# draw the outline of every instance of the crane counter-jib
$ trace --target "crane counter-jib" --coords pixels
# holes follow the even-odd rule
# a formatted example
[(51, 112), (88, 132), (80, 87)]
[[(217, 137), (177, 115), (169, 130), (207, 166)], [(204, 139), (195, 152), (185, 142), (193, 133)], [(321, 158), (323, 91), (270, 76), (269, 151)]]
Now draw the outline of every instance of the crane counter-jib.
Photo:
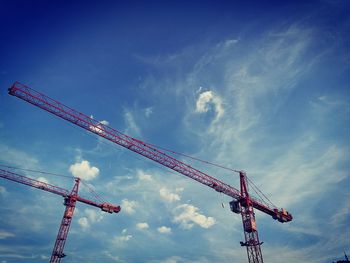
[[(141, 155), (173, 170), (179, 173), (197, 181), (217, 191), (225, 194), (237, 200), (242, 198), (239, 190), (227, 184), (180, 161), (170, 156), (142, 141), (131, 137), (94, 119), (59, 102), (16, 81), (9, 89), (9, 94), (17, 97), (34, 105), (51, 113), (84, 129), (119, 145)], [(254, 207), (259, 210), (271, 216), (281, 222), (287, 222), (292, 220), (292, 215), (284, 213), (284, 210), (279, 210), (274, 207), (268, 206), (253, 198), (251, 198)]]

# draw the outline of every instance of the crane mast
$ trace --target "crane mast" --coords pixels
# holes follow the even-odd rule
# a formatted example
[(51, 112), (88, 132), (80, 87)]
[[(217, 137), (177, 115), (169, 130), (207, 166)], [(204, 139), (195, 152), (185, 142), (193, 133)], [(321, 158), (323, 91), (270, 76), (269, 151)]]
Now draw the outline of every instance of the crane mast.
[(247, 184), (246, 175), (244, 172), (240, 172), (240, 183), (241, 195), (242, 197), (240, 202), (241, 206), (241, 213), (245, 238), (245, 242), (241, 242), (241, 245), (246, 247), (247, 250), (248, 260), (249, 263), (263, 263), (263, 259), (260, 245), (262, 244), (259, 240), (253, 206), (251, 199), (249, 195)]
[(74, 212), (76, 205), (80, 180), (79, 178), (75, 178), (75, 183), (71, 192), (68, 196), (64, 198), (64, 205), (66, 206), (65, 211), (63, 216), (55, 243), (52, 253), (50, 261), (50, 263), (58, 263), (62, 260), (60, 259), (66, 256), (63, 252), (63, 251), (66, 241), (71, 223)]
[(291, 221), (293, 216), (284, 209), (279, 209), (268, 205), (259, 200), (252, 197), (248, 194), (246, 175), (243, 171), (239, 171), (241, 188), (240, 191), (233, 187), (219, 180), (184, 163), (140, 140), (131, 137), (102, 123), (59, 102), (16, 81), (9, 89), (9, 94), (19, 98), (53, 114), (88, 131), (141, 155), (173, 170), (183, 175), (199, 182), (234, 199), (230, 202), (231, 210), (242, 215), (243, 226), (245, 235), (245, 242), (241, 242), (241, 246), (246, 246), (247, 250), (249, 263), (258, 263), (263, 262), (255, 220), (255, 216), (253, 208), (257, 209), (269, 215), (274, 219), (282, 223)]
[(59, 263), (62, 258), (66, 256), (63, 252), (64, 248), (67, 238), (77, 201), (92, 205), (101, 209), (102, 211), (110, 213), (117, 213), (122, 209), (118, 206), (108, 203), (97, 203), (93, 201), (83, 198), (78, 195), (78, 192), (80, 180), (79, 178), (75, 178), (75, 183), (71, 192), (63, 188), (56, 186), (37, 180), (2, 169), (0, 169), (0, 177), (12, 181), (36, 188), (42, 190), (56, 194), (64, 197), (64, 205), (66, 206), (65, 210), (60, 226), (55, 243), (50, 260), (50, 263)]

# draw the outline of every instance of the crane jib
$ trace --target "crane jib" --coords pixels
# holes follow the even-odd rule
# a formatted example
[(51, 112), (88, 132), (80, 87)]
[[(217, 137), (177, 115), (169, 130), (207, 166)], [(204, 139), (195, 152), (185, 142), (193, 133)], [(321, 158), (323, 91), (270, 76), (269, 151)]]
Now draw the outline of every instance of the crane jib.
[[(119, 145), (143, 156), (171, 169), (181, 174), (199, 182), (215, 190), (231, 197), (237, 200), (241, 200), (242, 198), (240, 191), (233, 187), (178, 160), (172, 157), (142, 141), (131, 137), (100, 122), (57, 101), (16, 81), (9, 89), (9, 94), (15, 96), (55, 115), (84, 129)], [(284, 210), (280, 210), (275, 207), (271, 207), (254, 198), (250, 198), (252, 203), (253, 207), (271, 216), (281, 222), (287, 222), (292, 220), (292, 216)]]

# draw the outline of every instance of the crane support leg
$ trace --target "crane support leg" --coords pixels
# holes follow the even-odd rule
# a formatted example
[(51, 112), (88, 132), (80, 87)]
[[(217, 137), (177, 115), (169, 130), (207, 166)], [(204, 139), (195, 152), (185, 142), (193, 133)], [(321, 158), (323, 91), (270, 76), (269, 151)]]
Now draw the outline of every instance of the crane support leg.
[(63, 251), (68, 234), (71, 223), (75, 208), (78, 195), (79, 180), (77, 177), (76, 182), (70, 195), (64, 199), (64, 204), (66, 207), (61, 223), (56, 240), (52, 253), (50, 261), (50, 263), (58, 263), (62, 260), (60, 259), (66, 256), (63, 252)]

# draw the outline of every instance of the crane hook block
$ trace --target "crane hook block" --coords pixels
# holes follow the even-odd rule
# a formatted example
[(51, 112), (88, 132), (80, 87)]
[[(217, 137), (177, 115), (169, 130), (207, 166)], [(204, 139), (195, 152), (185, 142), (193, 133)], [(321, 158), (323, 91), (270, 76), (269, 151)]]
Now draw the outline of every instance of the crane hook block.
[(119, 213), (121, 209), (121, 208), (122, 207), (118, 206), (108, 203), (103, 203), (101, 206), (101, 210), (105, 212), (112, 213)]

